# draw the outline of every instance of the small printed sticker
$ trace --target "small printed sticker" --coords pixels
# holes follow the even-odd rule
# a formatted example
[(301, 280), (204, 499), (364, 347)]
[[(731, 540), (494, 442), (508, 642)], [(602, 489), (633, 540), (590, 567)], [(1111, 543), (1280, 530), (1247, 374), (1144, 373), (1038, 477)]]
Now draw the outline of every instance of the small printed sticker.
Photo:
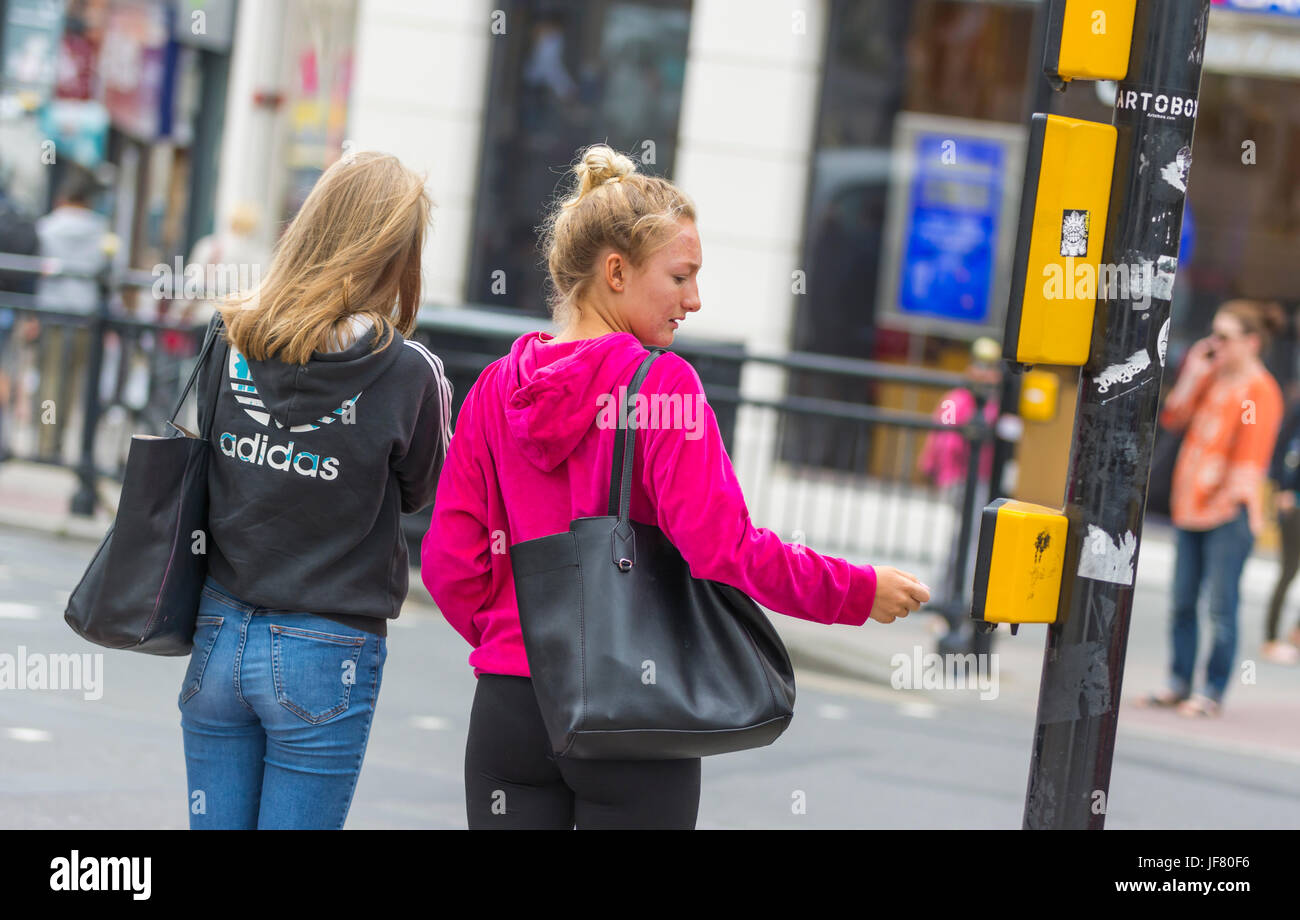
[(1103, 370), (1095, 379), (1097, 383), (1099, 393), (1106, 393), (1113, 385), (1130, 382), (1136, 376), (1150, 366), (1150, 358), (1146, 349), (1142, 349), (1131, 355), (1124, 363), (1111, 365)]
[(1089, 212), (1085, 210), (1065, 210), (1063, 214), (1060, 253), (1062, 257), (1083, 257), (1087, 255), (1089, 230)]
[(1167, 353), (1170, 324), (1170, 318), (1167, 318), (1161, 328), (1158, 338), (1157, 348), (1159, 360), (1162, 368), (1165, 366)]

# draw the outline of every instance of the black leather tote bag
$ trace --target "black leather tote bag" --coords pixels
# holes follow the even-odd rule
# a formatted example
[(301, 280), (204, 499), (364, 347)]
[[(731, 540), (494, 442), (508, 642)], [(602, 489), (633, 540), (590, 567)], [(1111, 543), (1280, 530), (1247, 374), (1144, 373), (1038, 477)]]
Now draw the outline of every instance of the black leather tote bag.
[[(555, 756), (596, 760), (647, 760), (691, 758), (769, 745), (791, 722), (796, 691), (793, 670), (784, 645), (761, 609), (741, 589), (691, 576), (686, 561), (658, 527), (629, 520), (635, 429), (630, 424), (616, 435), (608, 516), (574, 519), (567, 532), (514, 544), (510, 552), (524, 644), (535, 692)], [(634, 399), (660, 349), (654, 349), (640, 365), (627, 391), (629, 422)]]
[(174, 422), (201, 369), (207, 364), (223, 327), (218, 313), (209, 326), (200, 355), (171, 416), (168, 437), (136, 435), (131, 439), (117, 516), (70, 598), (63, 618), (82, 637), (100, 646), (171, 656), (190, 654), (201, 592), (207, 571), (206, 552), (196, 552), (195, 531), (203, 531), (203, 543), (196, 548), (206, 550), (208, 497), (207, 482), (211, 431), (216, 401), (215, 392), (198, 438)]

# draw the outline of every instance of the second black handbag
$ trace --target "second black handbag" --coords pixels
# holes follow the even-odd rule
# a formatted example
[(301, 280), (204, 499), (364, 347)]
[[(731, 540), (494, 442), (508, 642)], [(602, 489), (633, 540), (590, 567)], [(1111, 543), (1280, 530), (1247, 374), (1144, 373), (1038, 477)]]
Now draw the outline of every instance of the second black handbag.
[(100, 646), (171, 656), (190, 654), (200, 596), (206, 575), (208, 489), (207, 483), (211, 430), (216, 403), (215, 392), (197, 437), (176, 426), (174, 420), (223, 331), (219, 313), (209, 326), (202, 351), (170, 418), (170, 437), (132, 436), (116, 518), (70, 597), (63, 618), (80, 636)]
[[(765, 746), (780, 736), (792, 719), (795, 694), (794, 674), (786, 649), (762, 610), (741, 589), (692, 576), (685, 559), (658, 527), (629, 519), (636, 428), (630, 425), (618, 433), (614, 453), (608, 516), (574, 519), (568, 531), (512, 545), (510, 553), (526, 657), (542, 716), (554, 755), (579, 759), (653, 760), (690, 758)], [(634, 422), (632, 403), (660, 349), (653, 349), (640, 365), (628, 389), (628, 418)]]

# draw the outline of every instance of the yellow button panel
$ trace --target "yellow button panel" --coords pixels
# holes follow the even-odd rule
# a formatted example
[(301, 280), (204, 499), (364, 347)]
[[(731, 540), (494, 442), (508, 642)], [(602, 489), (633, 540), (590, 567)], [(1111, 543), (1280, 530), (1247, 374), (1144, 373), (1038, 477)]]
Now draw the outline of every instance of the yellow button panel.
[(1060, 379), (1056, 373), (1043, 370), (1031, 370), (1022, 375), (1019, 414), (1023, 420), (1037, 422), (1048, 422), (1054, 418), (1058, 408)]
[(1000, 497), (983, 510), (977, 555), (972, 611), (973, 619), (991, 623), (1052, 623), (1056, 621), (1064, 562), (1068, 520), (1061, 511), (1044, 506)]
[(1044, 73), (1056, 82), (1065, 83), (1073, 79), (1121, 81), (1127, 77), (1136, 0), (1053, 0), (1049, 9), (1048, 31), (1044, 57)]
[(1096, 303), (1114, 272), (1100, 272), (1117, 138), (1115, 126), (1041, 113), (1033, 115), (1004, 346), (1004, 358), (1027, 365), (1044, 364), (1082, 366), (1088, 359)]

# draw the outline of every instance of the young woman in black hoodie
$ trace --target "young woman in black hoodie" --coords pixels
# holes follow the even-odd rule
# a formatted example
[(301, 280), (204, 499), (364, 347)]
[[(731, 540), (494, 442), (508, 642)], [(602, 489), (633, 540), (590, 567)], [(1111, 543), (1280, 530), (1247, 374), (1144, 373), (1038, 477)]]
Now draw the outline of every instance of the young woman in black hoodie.
[(407, 336), (414, 328), (420, 295), (422, 245), (431, 207), (422, 180), (391, 156), (363, 152), (339, 161), (324, 173), (278, 244), (266, 278), (249, 298), (221, 309), (225, 330), (199, 383), (200, 414), (215, 404), (209, 477), (208, 579), (203, 592), (193, 650), (179, 698), (187, 769), (191, 828), (342, 828), (365, 752), (386, 656), (386, 622), (398, 614), (408, 588), (407, 551), (399, 516), (430, 506), (450, 437), (451, 391), (438, 358)]

